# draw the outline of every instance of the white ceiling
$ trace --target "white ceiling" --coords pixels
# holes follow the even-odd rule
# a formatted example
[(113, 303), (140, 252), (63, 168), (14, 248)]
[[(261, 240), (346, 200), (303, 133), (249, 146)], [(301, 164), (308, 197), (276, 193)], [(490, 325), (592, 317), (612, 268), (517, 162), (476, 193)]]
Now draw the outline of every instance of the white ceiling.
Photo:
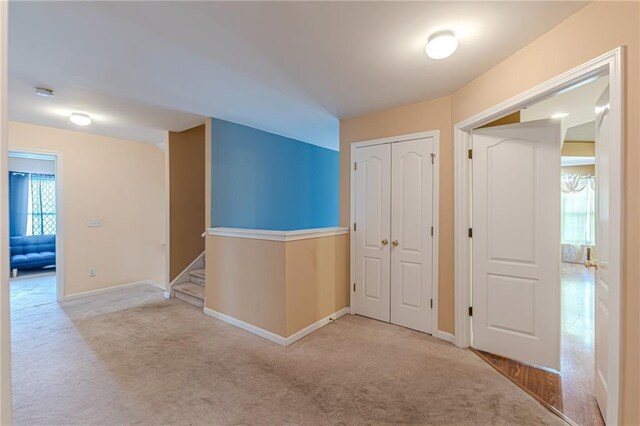
[[(15, 2), (10, 3), (9, 95), (11, 119), (58, 127), (73, 127), (64, 118), (71, 110), (89, 113), (96, 119), (88, 131), (150, 142), (162, 142), (166, 130), (181, 130), (200, 123), (206, 115), (230, 120), (330, 148), (338, 148), (339, 119), (451, 93), (580, 9), (587, 2), (276, 2)], [(453, 28), (460, 40), (459, 50), (450, 58), (439, 61), (427, 59), (423, 47), (431, 32)], [(46, 85), (58, 91), (54, 99), (37, 98), (32, 92), (34, 85)]]
[(594, 142), (596, 133), (595, 128), (595, 120), (579, 125), (574, 126), (568, 128), (565, 136), (565, 140), (569, 141), (573, 141)]
[(570, 113), (562, 119), (563, 140), (582, 141), (593, 141), (595, 137), (595, 108), (596, 102), (606, 88), (609, 82), (608, 76), (604, 76), (575, 88), (558, 94), (526, 108), (520, 112), (522, 121), (529, 121), (548, 118), (554, 113)]

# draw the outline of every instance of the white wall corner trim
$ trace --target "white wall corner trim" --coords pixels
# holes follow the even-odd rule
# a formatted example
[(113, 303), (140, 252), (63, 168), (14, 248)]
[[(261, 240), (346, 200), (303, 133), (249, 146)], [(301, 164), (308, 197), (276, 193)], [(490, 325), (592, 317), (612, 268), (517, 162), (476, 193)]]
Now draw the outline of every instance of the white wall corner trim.
[(349, 230), (347, 227), (334, 227), (284, 231), (252, 229), (215, 227), (206, 229), (208, 234), (214, 236), (218, 236), (239, 238), (265, 240), (285, 242), (308, 239), (327, 237), (347, 234)]
[(64, 296), (63, 302), (71, 301), (88, 297), (112, 292), (126, 288), (137, 286), (152, 286), (157, 287), (162, 290), (164, 290), (164, 286), (158, 283), (153, 280), (148, 280), (144, 281), (141, 281), (130, 283), (123, 284), (99, 289), (76, 293)]
[(342, 309), (326, 317), (321, 319), (286, 338), (256, 326), (206, 307), (203, 310), (204, 314), (251, 333), (277, 344), (283, 346), (288, 346), (337, 319), (349, 313), (348, 307)]

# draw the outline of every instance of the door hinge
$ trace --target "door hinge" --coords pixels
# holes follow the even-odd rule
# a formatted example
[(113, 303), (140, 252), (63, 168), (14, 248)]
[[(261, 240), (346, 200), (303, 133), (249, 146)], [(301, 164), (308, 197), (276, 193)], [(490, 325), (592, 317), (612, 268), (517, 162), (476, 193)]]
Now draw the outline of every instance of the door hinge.
[(429, 154), (431, 155), (431, 163), (434, 164), (435, 156), (437, 156), (433, 153)]
[(430, 306), (432, 310), (433, 308), (433, 299), (430, 299)]
[(353, 283), (353, 290), (355, 293), (356, 289), (356, 283)]
[(357, 169), (357, 162), (354, 162), (354, 171), (358, 170)]
[(430, 233), (432, 237), (434, 234), (434, 229), (432, 225), (431, 228)]
[(468, 152), (468, 158), (471, 159), (473, 158), (472, 149), (469, 149)]
[(353, 230), (356, 231), (357, 229), (357, 225), (354, 221), (353, 228)]
[(471, 318), (473, 315), (473, 308), (471, 305), (468, 309), (468, 314)]
[(473, 236), (472, 228), (468, 228), (468, 237), (470, 238), (474, 237)]

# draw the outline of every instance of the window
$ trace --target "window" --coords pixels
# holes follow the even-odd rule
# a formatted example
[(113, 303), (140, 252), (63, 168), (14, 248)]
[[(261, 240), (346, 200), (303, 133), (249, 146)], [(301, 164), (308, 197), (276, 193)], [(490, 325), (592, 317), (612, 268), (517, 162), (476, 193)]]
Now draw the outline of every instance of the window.
[(587, 175), (562, 175), (562, 196), (561, 207), (562, 217), (561, 221), (562, 225), (562, 244), (585, 245), (594, 245), (595, 221), (595, 177)]
[(39, 174), (31, 173), (29, 177), (29, 191), (27, 228), (26, 235), (51, 235), (56, 233), (56, 217), (55, 176), (47, 174)]

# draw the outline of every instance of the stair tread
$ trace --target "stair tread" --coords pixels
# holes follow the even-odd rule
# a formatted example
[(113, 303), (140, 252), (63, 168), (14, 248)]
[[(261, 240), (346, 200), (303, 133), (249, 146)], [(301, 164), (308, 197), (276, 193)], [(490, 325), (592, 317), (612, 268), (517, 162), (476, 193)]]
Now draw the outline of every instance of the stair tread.
[(194, 276), (205, 279), (205, 269), (203, 268), (200, 269), (196, 269), (189, 271), (189, 275)]
[(193, 283), (188, 282), (175, 285), (173, 288), (174, 291), (181, 292), (197, 298), (203, 300), (204, 300), (205, 296), (205, 291), (203, 286)]

